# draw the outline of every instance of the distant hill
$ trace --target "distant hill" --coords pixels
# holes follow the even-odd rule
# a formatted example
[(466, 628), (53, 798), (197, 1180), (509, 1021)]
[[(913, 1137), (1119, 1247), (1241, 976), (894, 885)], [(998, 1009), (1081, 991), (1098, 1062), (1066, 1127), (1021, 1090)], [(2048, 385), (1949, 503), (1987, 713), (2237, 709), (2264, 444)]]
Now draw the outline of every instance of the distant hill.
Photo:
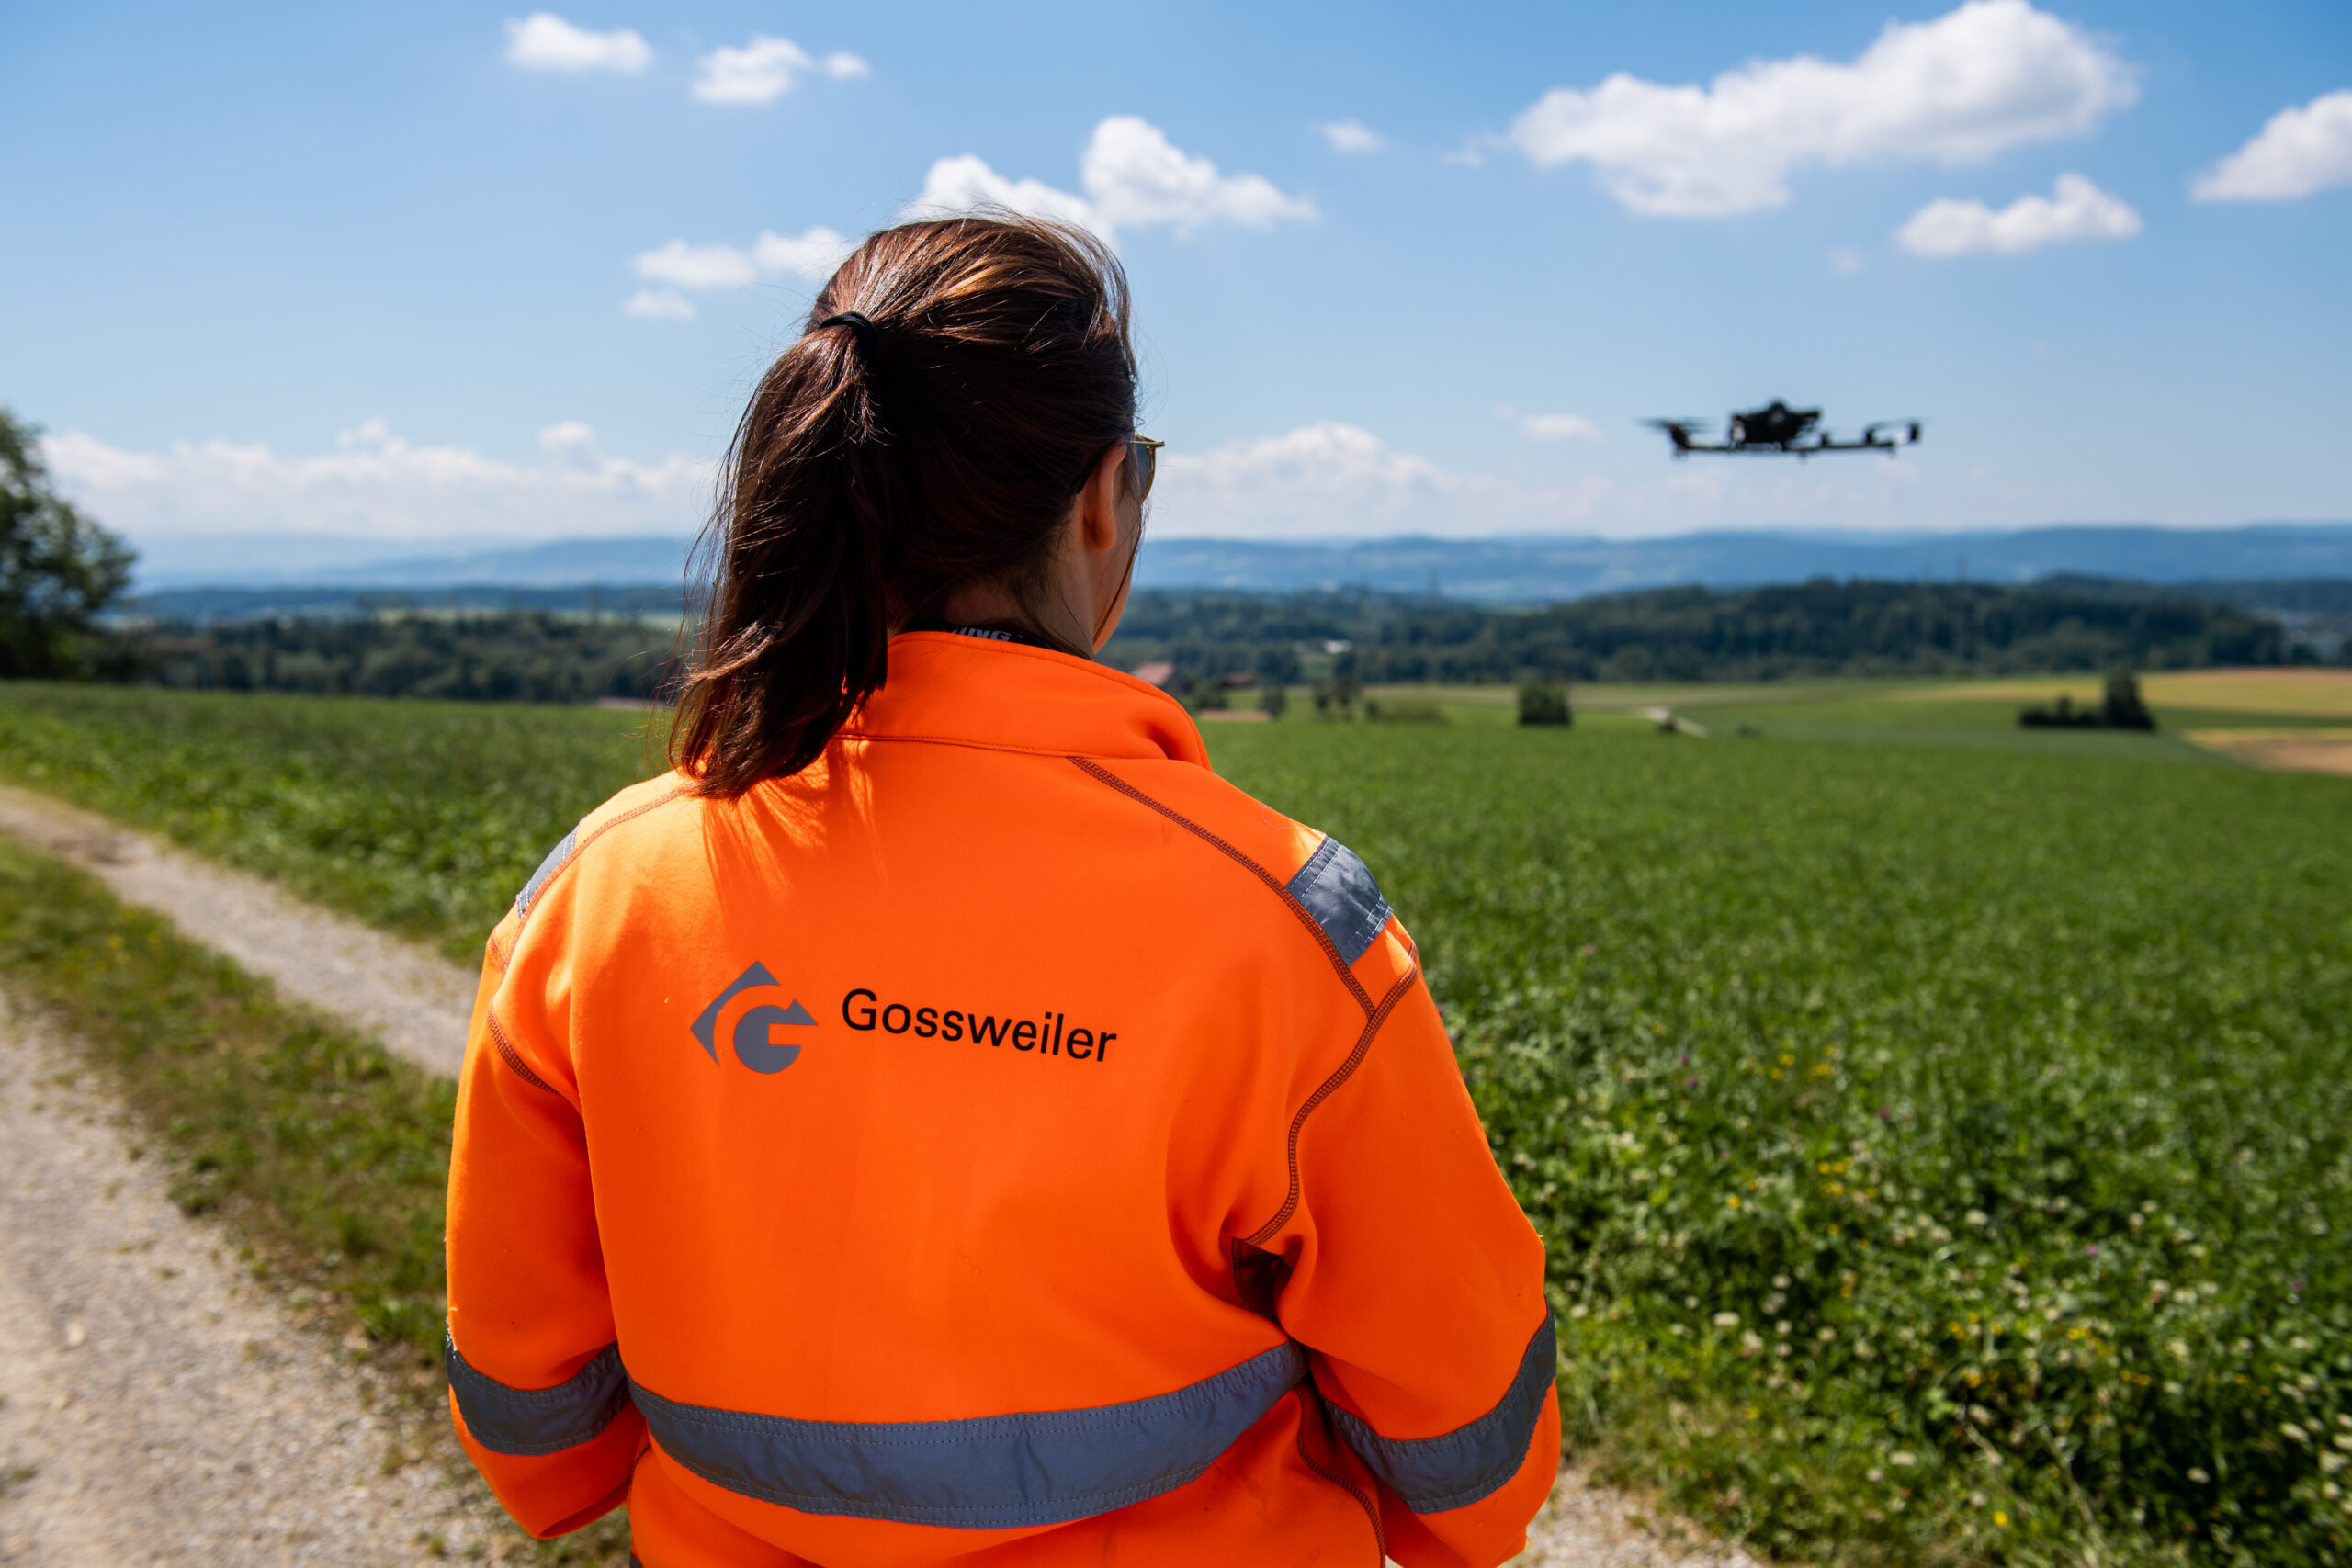
[(328, 585), (265, 587), (206, 586), (167, 588), (130, 598), (100, 617), (105, 624), (119, 627), (156, 621), (211, 625), (264, 619), (334, 620), (368, 617), (393, 612), (451, 613), (524, 613), (676, 618), (684, 605), (681, 585), (674, 581), (667, 585), (609, 586), (600, 583), (527, 587), (484, 584), (411, 588), (357, 588)]
[(2139, 526), (2071, 526), (1927, 536), (1726, 531), (1638, 540), (1521, 536), (1470, 540), (1411, 538), (1333, 543), (1167, 539), (1148, 541), (1137, 571), (1138, 586), (1274, 592), (1357, 590), (1531, 604), (1651, 587), (1688, 584), (1726, 589), (1823, 578), (2019, 583), (2064, 573), (2164, 583), (2214, 580), (2352, 577), (2352, 523), (2182, 529)]
[(379, 542), (339, 536), (250, 535), (166, 537), (138, 540), (137, 590), (144, 595), (196, 588), (278, 589), (327, 587), (359, 591), (472, 588), (555, 588), (587, 585), (678, 587), (691, 539), (661, 535), (503, 544), (481, 548), (422, 551), (414, 545), (389, 548)]
[[(2256, 525), (2228, 528), (2177, 529), (2133, 525), (2064, 526), (1934, 535), (1723, 531), (1632, 541), (1551, 535), (1469, 539), (1396, 538), (1329, 542), (1149, 538), (1137, 565), (1138, 586), (1276, 592), (1356, 590), (1528, 604), (1678, 583), (1732, 588), (1819, 578), (2019, 582), (2067, 572), (2174, 584), (2210, 580), (2352, 578), (2352, 524)], [(252, 536), (142, 540), (138, 589), (147, 594), (195, 588), (334, 588), (357, 592), (560, 587), (675, 587), (682, 580), (687, 539), (668, 536), (565, 540), (428, 552), (351, 539)]]

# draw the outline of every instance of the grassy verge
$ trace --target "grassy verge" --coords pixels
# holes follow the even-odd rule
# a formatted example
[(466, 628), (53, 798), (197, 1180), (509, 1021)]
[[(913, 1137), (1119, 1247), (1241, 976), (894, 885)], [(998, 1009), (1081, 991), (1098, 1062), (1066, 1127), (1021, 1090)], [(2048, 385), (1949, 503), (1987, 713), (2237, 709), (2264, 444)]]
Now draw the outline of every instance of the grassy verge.
[[(436, 1447), (444, 1460), (463, 1466), (440, 1407), (439, 1345), (444, 1305), (442, 1230), (454, 1090), (362, 1038), (275, 999), (272, 989), (211, 952), (183, 940), (164, 919), (121, 905), (93, 877), (0, 838), (0, 985), (54, 1019), (118, 1090), (130, 1113), (133, 1151), (170, 1162), (173, 1198), (186, 1213), (216, 1216), (259, 1276), (286, 1291), (298, 1317), (328, 1336), (362, 1328), (377, 1373), (405, 1395), (390, 1464)], [(610, 1523), (540, 1551), (546, 1562), (620, 1562), (625, 1556), (625, 1530)]]
[(193, 850), (286, 883), (301, 894), (401, 934), (433, 942), (469, 966), (479, 961), (481, 941), (531, 871), (585, 810), (627, 784), (662, 770), (642, 716), (578, 708), (303, 697), (0, 682), (0, 779), (42, 790), (162, 833)]

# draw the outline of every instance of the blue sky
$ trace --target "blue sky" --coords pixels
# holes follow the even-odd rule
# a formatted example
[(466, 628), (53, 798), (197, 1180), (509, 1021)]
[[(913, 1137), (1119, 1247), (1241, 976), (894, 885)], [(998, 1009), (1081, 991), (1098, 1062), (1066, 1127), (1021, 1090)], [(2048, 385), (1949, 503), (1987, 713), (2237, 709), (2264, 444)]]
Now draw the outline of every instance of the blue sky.
[[(134, 538), (278, 532), (458, 542), (691, 528), (744, 392), (803, 312), (830, 233), (855, 237), (927, 195), (1057, 202), (1110, 231), (1134, 276), (1151, 429), (1172, 444), (1157, 529), (1242, 536), (1553, 531), (1640, 536), (1729, 525), (1924, 530), (2084, 520), (2196, 524), (2351, 517), (2352, 13), (2342, 5), (1849, 4), (1521, 6), (689, 6), (563, 0), (542, 19), (526, 7), (11, 6), (0, 17), (0, 127), (16, 187), (0, 261), (0, 400), (45, 425), (66, 488)], [(1777, 396), (1826, 408), (1832, 425), (1923, 416), (1927, 441), (1897, 460), (1671, 462), (1643, 416), (1723, 413)]]

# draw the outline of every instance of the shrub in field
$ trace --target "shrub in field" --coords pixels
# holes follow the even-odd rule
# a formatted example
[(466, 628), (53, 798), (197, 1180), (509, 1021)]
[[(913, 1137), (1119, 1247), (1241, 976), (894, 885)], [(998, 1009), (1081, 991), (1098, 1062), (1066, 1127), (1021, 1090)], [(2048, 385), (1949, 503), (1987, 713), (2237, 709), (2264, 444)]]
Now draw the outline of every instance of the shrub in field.
[(1362, 692), (1362, 685), (1352, 675), (1338, 675), (1329, 680), (1317, 682), (1311, 691), (1316, 715), (1319, 718), (1349, 718), (1353, 716), (1353, 707)]
[(2102, 714), (2108, 727), (2151, 731), (2156, 728), (2155, 720), (2143, 700), (2136, 676), (2127, 671), (2109, 675), (2106, 681)]
[(2129, 672), (2119, 672), (2107, 677), (2103, 703), (2098, 707), (2075, 708), (2069, 694), (2060, 694), (2051, 706), (2029, 707), (2019, 713), (2018, 723), (2025, 728), (2109, 728), (2153, 731), (2157, 728), (2155, 719), (2143, 702), (2136, 677)]
[(2352, 1562), (2344, 1483), (2352, 1445), (2352, 921), (2336, 891), (2352, 874), (2352, 792), (2335, 781), (2098, 759), (1780, 745), (1659, 749), (1612, 735), (1575, 754), (1529, 750), (1512, 730), (1458, 732), (1436, 748), (1399, 731), (1312, 729), (1284, 737), (1216, 736), (1219, 765), (1283, 809), (1329, 828), (1365, 857), (1418, 938), (1499, 1162), (1549, 1245), (1569, 1427), (1628, 1477), (1778, 1555), (1900, 1562)]
[(1529, 682), (1520, 686), (1518, 693), (1518, 722), (1524, 726), (1566, 726), (1572, 724), (1572, 714), (1566, 687), (1557, 682)]

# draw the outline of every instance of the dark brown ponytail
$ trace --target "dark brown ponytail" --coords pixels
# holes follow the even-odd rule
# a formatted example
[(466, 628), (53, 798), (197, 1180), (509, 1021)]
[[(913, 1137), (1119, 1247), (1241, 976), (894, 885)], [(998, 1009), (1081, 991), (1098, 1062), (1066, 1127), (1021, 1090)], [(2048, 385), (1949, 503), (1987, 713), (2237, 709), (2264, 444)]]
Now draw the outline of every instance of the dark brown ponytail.
[(718, 507), (696, 555), (708, 571), (701, 631), (672, 735), (672, 758), (708, 795), (735, 796), (763, 779), (805, 769), (883, 679), (892, 630), (935, 617), (950, 592), (968, 583), (1000, 582), (1023, 603), (1049, 569), (1060, 525), (1097, 461), (1134, 427), (1136, 377), (1125, 275), (1109, 249), (1083, 231), (1024, 219), (961, 218), (906, 224), (872, 234), (842, 265), (811, 306), (808, 330), (766, 372), (740, 423), (728, 458)]

